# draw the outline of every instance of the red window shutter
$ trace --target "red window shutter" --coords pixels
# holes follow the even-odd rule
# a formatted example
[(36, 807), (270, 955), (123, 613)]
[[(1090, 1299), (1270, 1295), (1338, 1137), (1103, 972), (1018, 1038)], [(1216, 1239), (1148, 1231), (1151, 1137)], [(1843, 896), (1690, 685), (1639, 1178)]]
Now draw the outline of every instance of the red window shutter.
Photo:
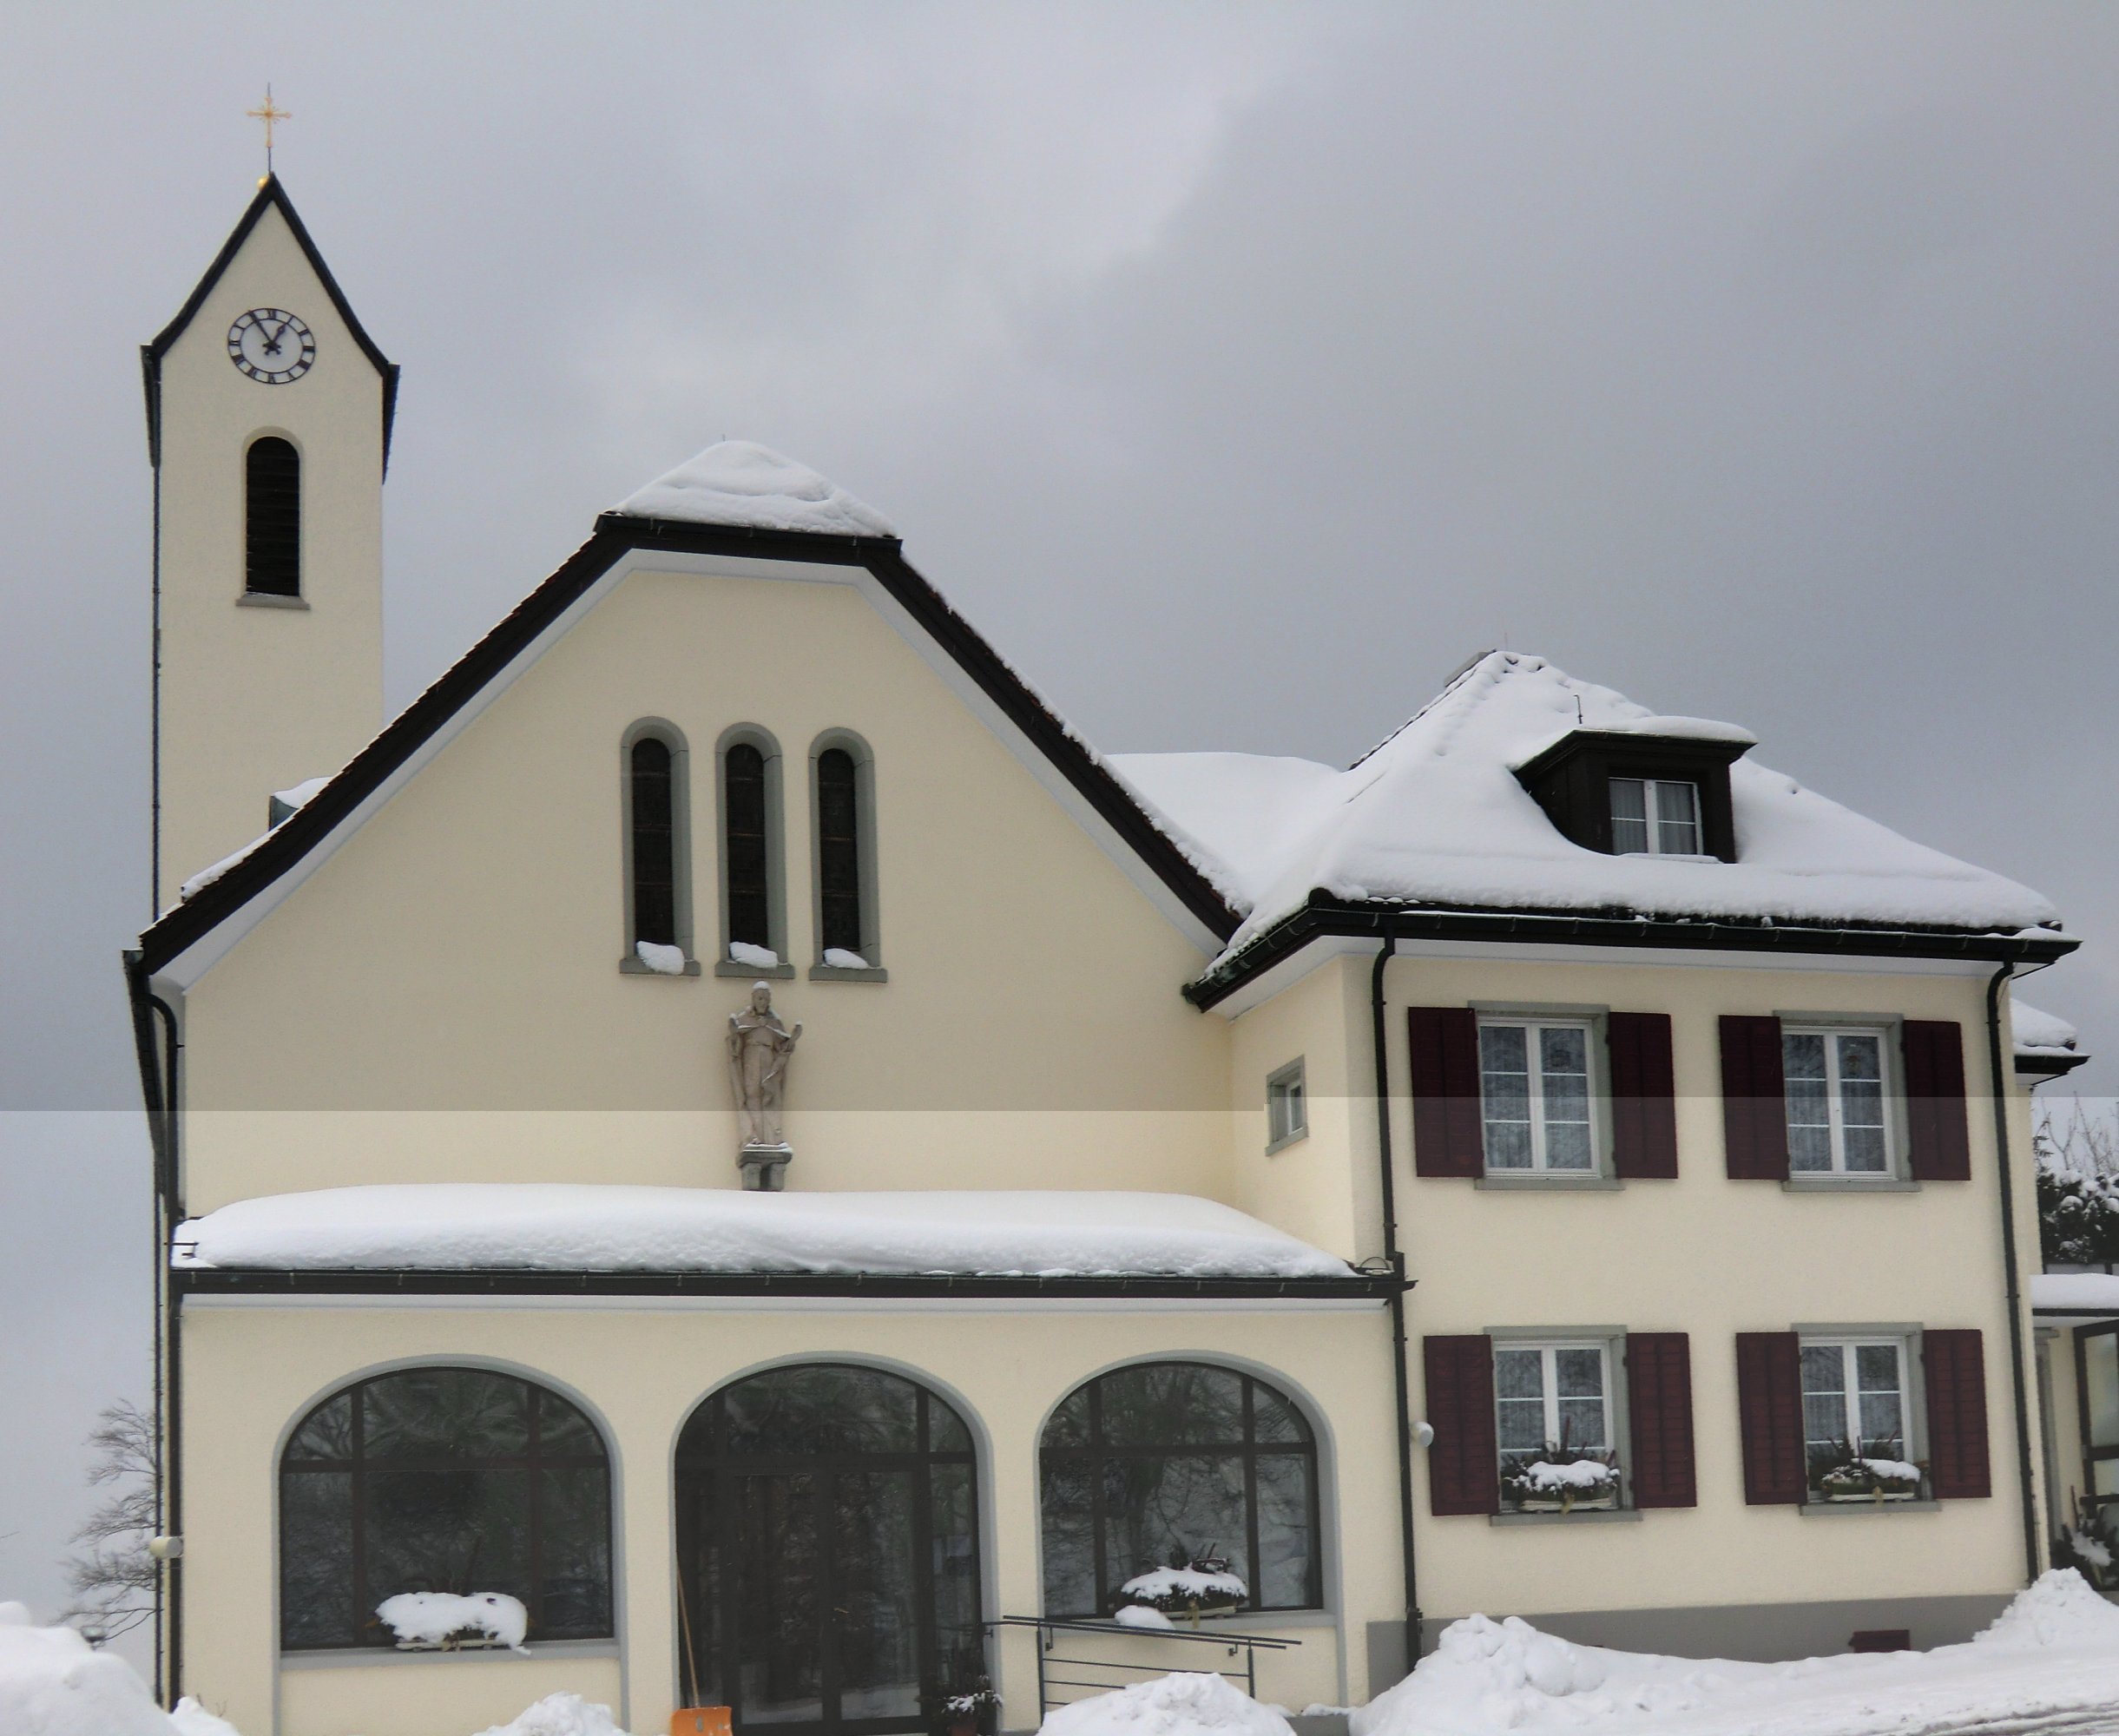
[(1990, 1497), (1991, 1494), (1982, 1336), (1978, 1329), (1928, 1330), (1922, 1336), (1928, 1431), (1930, 1483), (1938, 1499)]
[(1909, 1139), (1909, 1171), (1918, 1180), (1970, 1180), (1971, 1171), (1962, 1026), (1954, 1022), (1906, 1020), (1901, 1030)]
[(1416, 1174), (1428, 1177), (1477, 1177), (1484, 1169), (1477, 1026), (1469, 1008), (1415, 1008), (1408, 1009), (1411, 1046), (1411, 1082), (1413, 1096), (1413, 1137)]
[(1697, 1505), (1688, 1335), (1681, 1332), (1628, 1333), (1625, 1346), (1632, 1460), (1630, 1470), (1633, 1504), (1639, 1508), (1687, 1508)]
[(1730, 1179), (1787, 1180), (1789, 1174), (1784, 1081), (1780, 1022), (1773, 1016), (1723, 1016), (1720, 1021), (1727, 1172)]
[(1428, 1454), (1431, 1511), (1438, 1516), (1492, 1514), (1500, 1507), (1491, 1344), (1484, 1335), (1427, 1336), (1423, 1340), (1426, 1417), (1435, 1436)]
[(1806, 1487), (1799, 1340), (1794, 1332), (1738, 1333), (1736, 1339), (1741, 1430), (1746, 1500), (1748, 1504), (1800, 1504)]
[(1621, 1179), (1675, 1179), (1678, 1175), (1671, 1019), (1666, 1015), (1612, 1012), (1606, 1021), (1611, 1093), (1614, 1174)]

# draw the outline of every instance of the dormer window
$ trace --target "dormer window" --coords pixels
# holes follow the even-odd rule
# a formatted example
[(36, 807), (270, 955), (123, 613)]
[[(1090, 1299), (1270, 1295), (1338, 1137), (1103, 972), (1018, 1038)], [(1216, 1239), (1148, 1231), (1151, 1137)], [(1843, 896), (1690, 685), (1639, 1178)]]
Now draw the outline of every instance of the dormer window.
[(1753, 745), (1750, 738), (1726, 726), (1673, 719), (1645, 720), (1671, 726), (1668, 733), (1641, 728), (1576, 728), (1515, 768), (1517, 777), (1561, 834), (1583, 848), (1613, 854), (1736, 860), (1729, 766)]
[(1692, 781), (1648, 778), (1614, 777), (1609, 779), (1611, 808), (1612, 852), (1616, 854), (1671, 855), (1694, 857), (1701, 855), (1699, 786)]

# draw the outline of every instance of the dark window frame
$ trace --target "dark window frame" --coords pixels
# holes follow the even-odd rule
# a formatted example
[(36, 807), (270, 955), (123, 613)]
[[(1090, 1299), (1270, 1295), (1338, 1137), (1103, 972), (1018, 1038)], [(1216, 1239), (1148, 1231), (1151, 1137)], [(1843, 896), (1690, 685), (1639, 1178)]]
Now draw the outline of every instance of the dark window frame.
[(669, 890), (668, 894), (670, 937), (659, 944), (675, 945), (686, 957), (685, 975), (697, 975), (691, 875), (690, 773), (688, 747), (681, 730), (661, 718), (642, 718), (632, 724), (621, 737), (619, 772), (622, 864), (623, 923), (621, 970), (632, 974), (655, 974), (638, 957), (637, 943), (658, 938), (644, 930), (641, 816), (638, 811), (638, 753), (643, 744), (657, 744), (668, 753)]
[[(525, 1597), (530, 1643), (545, 1637), (544, 1626), (544, 1497), (542, 1472), (563, 1470), (603, 1470), (604, 1562), (603, 1619), (597, 1632), (567, 1631), (555, 1639), (615, 1639), (617, 1582), (615, 1493), (609, 1445), (597, 1420), (573, 1399), (523, 1375), (468, 1364), (437, 1364), (392, 1370), (343, 1385), (308, 1408), (296, 1422), (279, 1457), (275, 1552), (280, 1597), (278, 1641), (281, 1652), (360, 1651), (395, 1647), (395, 1640), (372, 1614), (378, 1601), (368, 1581), (369, 1479), (378, 1469), (389, 1475), (494, 1470), (527, 1472), (529, 1482)], [(460, 1372), (516, 1384), (526, 1393), (529, 1449), (523, 1453), (370, 1459), (365, 1450), (365, 1396), (371, 1389), (387, 1382)], [(286, 1595), (286, 1478), (304, 1476), (347, 1476), (353, 1631), (335, 1641), (288, 1641), (289, 1603)], [(344, 1458), (295, 1457), (295, 1450), (313, 1417), (342, 1399), (348, 1403), (348, 1455)], [(601, 1449), (595, 1453), (542, 1451), (545, 1406), (556, 1404), (578, 1418)], [(503, 1588), (484, 1586), (464, 1589), (497, 1590)]]
[(1748, 750), (1749, 743), (1583, 729), (1573, 731), (1517, 770), (1517, 779), (1562, 833), (1582, 847), (1609, 854), (1614, 852), (1610, 779), (1616, 778), (1689, 783), (1697, 787), (1701, 853), (1731, 863), (1737, 860), (1730, 790), (1729, 766)]
[[(1241, 1457), (1244, 1476), (1246, 1568), (1251, 1592), (1242, 1613), (1264, 1614), (1324, 1608), (1326, 1537), (1323, 1523), (1323, 1467), (1316, 1426), (1306, 1408), (1287, 1390), (1243, 1368), (1192, 1358), (1157, 1358), (1111, 1368), (1070, 1390), (1047, 1418), (1039, 1443), (1039, 1517), (1041, 1552), (1049, 1552), (1047, 1477), (1055, 1464), (1081, 1465), (1089, 1495), (1093, 1576), (1101, 1606), (1091, 1611), (1044, 1609), (1047, 1617), (1109, 1616), (1122, 1579), (1114, 1574), (1107, 1557), (1107, 1463), (1175, 1457)], [(1103, 1439), (1102, 1398), (1105, 1382), (1157, 1367), (1208, 1369), (1240, 1379), (1242, 1428), (1240, 1439), (1129, 1446), (1114, 1445)], [(1303, 1602), (1265, 1604), (1260, 1595), (1260, 1530), (1257, 1462), (1260, 1457), (1304, 1457), (1308, 1463), (1306, 1523), (1311, 1542)], [(1256, 1395), (1261, 1387), (1300, 1421), (1306, 1437), (1300, 1441), (1262, 1442), (1258, 1438)], [(1064, 1408), (1086, 1391), (1088, 1442), (1080, 1445), (1051, 1445), (1048, 1438)]]
[(267, 432), (253, 437), (244, 452), (245, 595), (302, 599), (302, 457), (299, 449), (284, 435)]
[[(783, 762), (777, 740), (760, 727), (746, 723), (725, 730), (716, 746), (717, 839), (720, 938), (714, 970), (723, 976), (791, 976), (786, 932), (784, 866)], [(730, 959), (729, 947), (737, 940), (769, 948), (780, 962), (772, 967), (739, 965)], [(757, 755), (756, 812), (736, 813), (739, 800), (747, 806), (753, 799), (732, 775), (732, 760), (740, 764)], [(744, 912), (743, 930), (763, 930), (762, 939), (753, 931), (739, 931), (737, 900), (762, 901), (762, 914), (755, 907)], [(740, 835), (735, 828), (738, 819), (747, 822)]]
[[(817, 980), (885, 980), (879, 915), (875, 758), (866, 740), (848, 729), (834, 727), (819, 733), (809, 748), (813, 939), (814, 954), (811, 974)], [(851, 825), (831, 812), (833, 782), (851, 800)], [(828, 964), (823, 955), (834, 948), (853, 952), (865, 962), (859, 967)]]

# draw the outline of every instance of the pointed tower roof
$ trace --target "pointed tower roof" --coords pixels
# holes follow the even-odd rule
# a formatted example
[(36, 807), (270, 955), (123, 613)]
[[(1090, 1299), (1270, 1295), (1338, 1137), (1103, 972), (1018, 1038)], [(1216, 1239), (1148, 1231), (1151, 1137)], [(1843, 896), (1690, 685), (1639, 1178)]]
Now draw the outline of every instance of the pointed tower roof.
[(150, 461), (159, 467), (161, 360), (184, 332), (268, 208), (278, 209), (359, 349), (377, 371), (383, 383), (383, 417), (384, 465), (387, 466), (399, 372), (398, 365), (388, 359), (362, 326), (276, 175), (267, 175), (229, 237), (174, 319), (141, 351)]

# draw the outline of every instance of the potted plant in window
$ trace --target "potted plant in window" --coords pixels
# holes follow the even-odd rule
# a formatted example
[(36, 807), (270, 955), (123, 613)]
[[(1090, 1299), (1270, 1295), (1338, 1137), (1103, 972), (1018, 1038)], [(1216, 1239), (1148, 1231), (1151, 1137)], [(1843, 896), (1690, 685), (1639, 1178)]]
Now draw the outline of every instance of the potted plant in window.
[(1615, 1452), (1602, 1449), (1582, 1449), (1549, 1443), (1540, 1451), (1510, 1456), (1503, 1460), (1501, 1480), (1503, 1491), (1516, 1511), (1565, 1513), (1610, 1509), (1616, 1507), (1621, 1479)]
[(1002, 1702), (988, 1676), (979, 1675), (962, 1680), (957, 1687), (942, 1698), (943, 1722), (947, 1736), (976, 1736), (982, 1725), (988, 1722), (988, 1713), (998, 1708)]
[(1181, 1549), (1174, 1550), (1170, 1565), (1152, 1568), (1129, 1580), (1120, 1588), (1120, 1605), (1151, 1608), (1168, 1614), (1183, 1614), (1195, 1628), (1202, 1615), (1234, 1614), (1247, 1601), (1249, 1591), (1244, 1579), (1232, 1572), (1230, 1561), (1214, 1554), (1211, 1543), (1208, 1551), (1194, 1555)]
[(1917, 1463), (1865, 1451), (1859, 1439), (1841, 1442), (1831, 1453), (1813, 1457), (1812, 1483), (1813, 1492), (1826, 1503), (1839, 1503), (1913, 1500), (1919, 1494), (1923, 1469)]

